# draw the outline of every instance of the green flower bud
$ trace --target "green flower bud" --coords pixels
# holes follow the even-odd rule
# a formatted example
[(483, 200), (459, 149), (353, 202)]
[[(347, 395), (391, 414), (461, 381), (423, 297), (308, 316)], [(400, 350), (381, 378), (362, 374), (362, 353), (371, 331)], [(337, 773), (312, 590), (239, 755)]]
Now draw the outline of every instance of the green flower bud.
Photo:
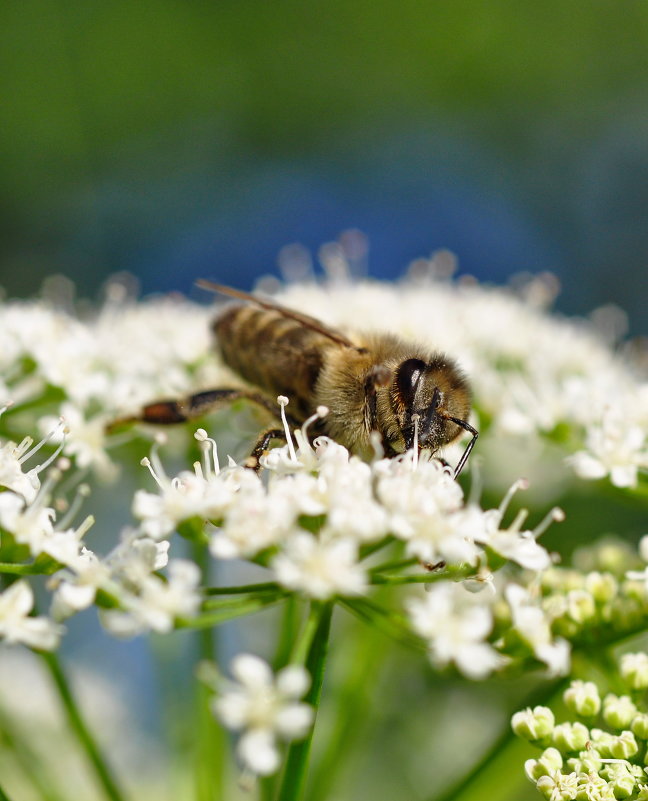
[(594, 558), (590, 560), (588, 568), (585, 565), (585, 560), (578, 560), (577, 566), (582, 569), (597, 569), (601, 571), (613, 573), (615, 575), (623, 575), (626, 571), (632, 569), (637, 563), (635, 548), (620, 540), (616, 541), (610, 541), (602, 543), (598, 543), (590, 552)]
[(601, 705), (601, 701), (597, 686), (592, 682), (584, 682), (576, 679), (565, 692), (563, 696), (565, 703), (570, 711), (582, 717), (593, 717), (599, 713)]
[(639, 713), (633, 720), (630, 727), (636, 737), (642, 740), (648, 740), (648, 714), (644, 713)]
[(622, 594), (628, 599), (636, 601), (642, 604), (645, 600), (645, 581), (633, 580), (628, 579), (623, 582), (621, 586)]
[(555, 592), (561, 593), (565, 591), (563, 578), (564, 568), (549, 567), (540, 574), (540, 581), (542, 590), (544, 595)]
[(575, 622), (582, 625), (596, 616), (596, 606), (593, 596), (588, 592), (584, 590), (571, 590), (567, 596), (568, 613), (570, 618)]
[(595, 571), (588, 574), (585, 580), (585, 588), (593, 597), (597, 603), (605, 603), (610, 601), (618, 593), (618, 582), (612, 574)]
[(529, 708), (518, 712), (513, 715), (511, 722), (512, 729), (516, 735), (522, 738), (533, 742), (544, 738), (550, 735), (556, 722), (553, 713), (549, 708), (542, 706), (536, 706), (533, 710)]
[(599, 752), (594, 748), (592, 747), (580, 752), (578, 756), (578, 760), (580, 763), (582, 772), (589, 773), (598, 773), (603, 765)]
[(578, 778), (576, 773), (564, 774), (556, 771), (551, 775), (541, 776), (536, 785), (537, 788), (543, 796), (551, 801), (572, 801), (576, 795), (578, 784)]
[(611, 783), (616, 799), (622, 799), (627, 798), (633, 793), (636, 783), (636, 779), (625, 764), (614, 763), (606, 765), (602, 772), (604, 776)]
[(555, 619), (565, 616), (568, 611), (568, 607), (565, 595), (561, 594), (559, 595), (552, 595), (544, 597), (541, 602), (542, 608), (548, 618)]
[(551, 735), (553, 743), (562, 753), (571, 752), (577, 752), (584, 749), (590, 738), (589, 730), (583, 724), (578, 722), (572, 723), (567, 722), (554, 727), (553, 731)]
[(536, 782), (542, 775), (549, 775), (563, 767), (563, 761), (562, 756), (558, 750), (550, 747), (545, 750), (539, 759), (530, 759), (525, 762), (525, 773), (531, 781)]
[(614, 742), (611, 743), (610, 750), (612, 757), (618, 759), (628, 759), (633, 756), (638, 752), (638, 746), (634, 734), (630, 731), (623, 731), (618, 737), (614, 738)]
[(648, 785), (644, 784), (646, 785), (641, 786), (636, 797), (636, 801), (648, 801)]
[(629, 696), (617, 696), (613, 694), (608, 694), (603, 701), (603, 720), (611, 727), (619, 730), (628, 728), (638, 712), (637, 708), (631, 700)]
[(590, 738), (592, 743), (596, 750), (602, 758), (607, 758), (611, 757), (611, 746), (614, 740), (614, 736), (608, 732), (594, 727), (590, 732)]
[(623, 679), (631, 690), (643, 690), (648, 688), (648, 654), (642, 652), (638, 653), (629, 653), (622, 656), (620, 662), (620, 671)]

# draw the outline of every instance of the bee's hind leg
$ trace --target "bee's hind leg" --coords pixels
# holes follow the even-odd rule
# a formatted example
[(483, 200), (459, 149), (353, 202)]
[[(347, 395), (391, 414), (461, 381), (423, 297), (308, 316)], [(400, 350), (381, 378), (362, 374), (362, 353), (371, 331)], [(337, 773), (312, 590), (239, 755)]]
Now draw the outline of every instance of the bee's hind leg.
[[(164, 425), (176, 424), (201, 417), (227, 404), (240, 400), (247, 400), (269, 411), (275, 419), (279, 417), (277, 407), (270, 400), (259, 393), (243, 389), (214, 389), (200, 392), (179, 400), (160, 400), (144, 406), (140, 414), (116, 420), (107, 426), (108, 434), (125, 425), (140, 422)], [(289, 417), (289, 422), (297, 426), (297, 422)]]

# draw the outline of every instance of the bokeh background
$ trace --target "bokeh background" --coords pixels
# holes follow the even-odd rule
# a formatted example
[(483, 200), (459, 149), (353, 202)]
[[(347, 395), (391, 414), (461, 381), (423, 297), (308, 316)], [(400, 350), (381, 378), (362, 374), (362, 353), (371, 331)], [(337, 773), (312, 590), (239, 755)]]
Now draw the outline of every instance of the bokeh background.
[(0, 8), (0, 281), (11, 295), (31, 295), (45, 276), (57, 271), (74, 278), (83, 294), (92, 294), (109, 273), (126, 270), (140, 277), (144, 291), (190, 289), (196, 276), (212, 276), (248, 288), (259, 274), (275, 272), (279, 248), (297, 240), (314, 250), (344, 229), (358, 228), (370, 237), (370, 272), (376, 276), (399, 276), (411, 259), (445, 247), (457, 253), (461, 270), (497, 282), (518, 271), (554, 270), (563, 285), (559, 308), (581, 314), (602, 303), (617, 302), (630, 313), (632, 332), (646, 333), (645, 291), (648, 251), (648, 7), (644, 2), (521, 2), (340, 0), (313, 2), (118, 0), (9, 0)]
[[(81, 295), (94, 295), (110, 274), (127, 270), (139, 278), (144, 293), (177, 290), (191, 294), (196, 277), (211, 277), (248, 289), (261, 274), (278, 273), (277, 255), (283, 246), (298, 241), (314, 252), (345, 229), (360, 229), (369, 238), (369, 274), (379, 277), (398, 277), (412, 259), (445, 247), (457, 254), (461, 272), (499, 283), (515, 272), (551, 270), (563, 285), (557, 308), (574, 315), (613, 301), (629, 312), (630, 334), (648, 334), (648, 3), (624, 0), (519, 2), (343, 0), (273, 3), (262, 0), (21, 0), (0, 5), (0, 281), (9, 296), (32, 296), (48, 274), (61, 273), (76, 281)], [(371, 722), (349, 720), (360, 755), (346, 762), (341, 784), (321, 787), (317, 798), (437, 798), (507, 727), (507, 715), (525, 699), (528, 686), (490, 683), (468, 687), (421, 670), (420, 660), (396, 653), (375, 684), (368, 681), (385, 643), (381, 639), (374, 648), (343, 653), (331, 670), (331, 684), (355, 669), (357, 694), (377, 692)], [(99, 634), (93, 617), (70, 623), (67, 655), (116, 680), (142, 732), (157, 738), (163, 713), (155, 708), (161, 678), (152, 677), (154, 657), (170, 653), (176, 642), (118, 644)], [(520, 772), (525, 751), (480, 786), (481, 798), (521, 800), (537, 797)], [(113, 534), (129, 513), (98, 492), (92, 506), (98, 518), (114, 515)], [(190, 672), (176, 666), (167, 698), (189, 693)], [(171, 724), (188, 743), (191, 734), (178, 719)]]

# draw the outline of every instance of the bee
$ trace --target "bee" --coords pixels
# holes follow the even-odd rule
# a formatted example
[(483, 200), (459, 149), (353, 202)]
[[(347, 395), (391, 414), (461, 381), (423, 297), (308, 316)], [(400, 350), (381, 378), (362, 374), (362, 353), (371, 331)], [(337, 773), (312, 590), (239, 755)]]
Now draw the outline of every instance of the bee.
[[(329, 412), (315, 423), (316, 433), (324, 434), (365, 459), (375, 451), (373, 443), (376, 431), (385, 455), (390, 458), (416, 447), (435, 453), (467, 430), (472, 436), (454, 471), (455, 477), (461, 472), (477, 439), (478, 431), (466, 421), (471, 407), (471, 390), (466, 376), (449, 356), (386, 333), (345, 334), (301, 312), (232, 288), (202, 280), (201, 287), (244, 302), (227, 306), (214, 320), (213, 331), (223, 362), (244, 380), (246, 388), (205, 390), (181, 400), (161, 400), (144, 407), (139, 417), (128, 419), (167, 425), (200, 417), (228, 402), (246, 399), (264, 408), (277, 419), (277, 395), (290, 398), (289, 424), (299, 426), (324, 405)], [(247, 465), (259, 470), (259, 459), (274, 439), (286, 439), (283, 429), (271, 428), (261, 434)]]

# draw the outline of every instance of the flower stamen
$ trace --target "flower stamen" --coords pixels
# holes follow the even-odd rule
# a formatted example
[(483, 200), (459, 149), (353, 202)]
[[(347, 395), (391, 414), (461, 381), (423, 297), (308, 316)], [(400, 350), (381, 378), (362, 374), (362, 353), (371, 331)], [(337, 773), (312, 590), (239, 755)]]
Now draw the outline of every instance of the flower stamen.
[(285, 411), (285, 407), (289, 404), (289, 399), (285, 396), (279, 394), (277, 401), (281, 409), (281, 418), (285, 433), (290, 456), (293, 461), (297, 461), (297, 456), (292, 437), (287, 421)]
[[(216, 441), (208, 435), (205, 429), (200, 428), (195, 432), (194, 436), (197, 441), (201, 443), (203, 454), (204, 475), (208, 481), (211, 476), (220, 474), (220, 468)], [(208, 454), (211, 450), (212, 457), (212, 464), (209, 463)]]
[(64, 516), (59, 520), (57, 527), (60, 530), (66, 530), (70, 525), (75, 516), (77, 515), (83, 503), (84, 499), (90, 495), (90, 488), (88, 484), (82, 482), (77, 489), (73, 500)]
[(553, 522), (563, 522), (565, 519), (565, 512), (559, 507), (553, 507), (547, 514), (539, 524), (533, 529), (532, 534), (535, 539), (542, 535)]
[[(34, 446), (30, 447), (34, 440), (30, 437), (25, 437), (16, 449), (16, 454), (21, 465), (26, 461), (60, 432), (63, 427), (63, 433), (67, 434), (64, 418), (61, 417), (57, 425), (38, 443)], [(31, 448), (25, 453), (21, 453), (26, 448)], [(56, 453), (60, 453), (60, 447)], [(39, 471), (43, 469), (41, 465)], [(50, 460), (48, 464), (52, 462)]]
[(504, 497), (498, 508), (499, 519), (502, 520), (513, 497), (518, 490), (526, 490), (529, 486), (529, 481), (524, 478), (520, 478), (513, 483)]
[(419, 450), (418, 433), (418, 427), (420, 418), (420, 414), (413, 414), (412, 418), (414, 426), (413, 449), (413, 468), (416, 469), (418, 465)]

